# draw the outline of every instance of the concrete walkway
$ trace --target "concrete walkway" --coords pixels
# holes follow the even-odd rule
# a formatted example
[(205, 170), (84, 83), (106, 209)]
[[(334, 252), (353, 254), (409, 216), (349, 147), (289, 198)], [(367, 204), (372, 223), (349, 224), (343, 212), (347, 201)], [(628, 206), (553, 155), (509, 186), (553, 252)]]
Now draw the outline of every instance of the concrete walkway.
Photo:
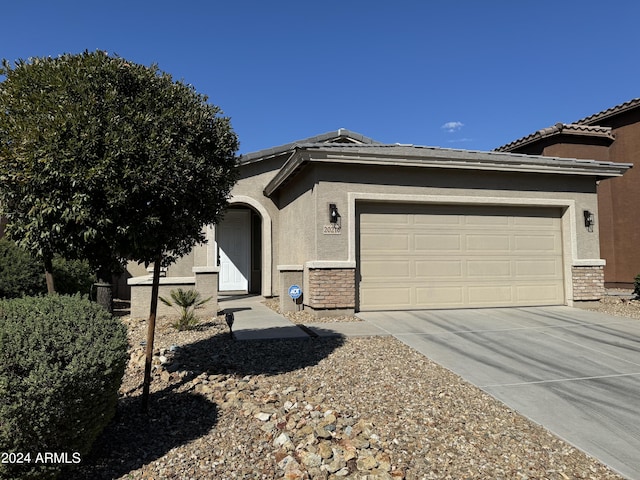
[(366, 321), (354, 322), (317, 322), (305, 324), (305, 327), (314, 335), (320, 337), (330, 337), (334, 336), (351, 337), (389, 336), (389, 333)]
[(261, 296), (240, 295), (242, 296), (222, 296), (218, 297), (219, 309), (226, 313), (233, 312), (234, 316), (233, 332), (236, 340), (259, 340), (305, 338), (310, 337), (303, 330), (281, 315), (275, 312), (263, 303), (265, 299)]
[(265, 299), (261, 296), (240, 295), (238, 296), (220, 296), (218, 300), (219, 304), (219, 310), (234, 313), (234, 322), (233, 329), (235, 340), (262, 340), (319, 337), (361, 337), (366, 336), (389, 335), (389, 333), (366, 321), (356, 322), (316, 322), (301, 326), (296, 325), (285, 317), (275, 312), (264, 304)]
[(365, 312), (358, 315), (477, 386), (520, 413), (629, 478), (640, 480), (640, 321), (567, 307), (538, 307), (534, 308), (479, 309), (400, 312)]

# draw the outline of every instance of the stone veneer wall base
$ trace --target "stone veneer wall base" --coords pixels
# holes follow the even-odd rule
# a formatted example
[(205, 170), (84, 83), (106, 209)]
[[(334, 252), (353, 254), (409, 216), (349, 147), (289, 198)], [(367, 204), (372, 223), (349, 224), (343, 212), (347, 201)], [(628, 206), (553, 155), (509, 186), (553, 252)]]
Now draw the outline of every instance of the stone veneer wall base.
[(573, 298), (574, 301), (596, 301), (601, 299), (605, 295), (604, 278), (604, 267), (599, 265), (594, 266), (572, 266)]
[(305, 298), (305, 306), (309, 307), (312, 312), (319, 316), (336, 316), (346, 314), (353, 314), (355, 311), (355, 269), (351, 268), (310, 268), (308, 274), (307, 294)]

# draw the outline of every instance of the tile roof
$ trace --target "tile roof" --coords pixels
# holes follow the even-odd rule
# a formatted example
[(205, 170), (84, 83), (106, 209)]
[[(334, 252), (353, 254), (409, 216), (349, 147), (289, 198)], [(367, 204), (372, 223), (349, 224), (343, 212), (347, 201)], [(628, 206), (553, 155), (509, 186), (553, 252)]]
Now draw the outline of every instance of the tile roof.
[(304, 139), (288, 143), (283, 145), (249, 153), (241, 156), (239, 163), (242, 164), (252, 163), (254, 161), (269, 157), (273, 157), (292, 150), (300, 145), (333, 143), (346, 144), (381, 144), (370, 138), (350, 130), (341, 128), (337, 130), (314, 136)]
[(635, 98), (628, 101), (584, 118), (570, 124), (566, 124), (558, 123), (551, 127), (539, 130), (531, 134), (494, 149), (496, 151), (507, 152), (549, 136), (555, 135), (560, 133), (595, 136), (600, 136), (613, 140), (614, 136), (611, 132), (610, 127), (606, 127), (598, 126), (599, 123), (606, 119), (633, 109), (640, 107), (640, 98)]
[(300, 143), (296, 145), (296, 149), (317, 153), (310, 155), (291, 155), (280, 170), (265, 188), (264, 192), (268, 197), (286, 183), (310, 162), (324, 162), (338, 164), (384, 165), (398, 167), (446, 168), (479, 170), (581, 175), (595, 176), (599, 178), (621, 176), (632, 165), (606, 161), (575, 159), (511, 153), (448, 149), (437, 147), (391, 144)]
[(580, 124), (587, 125), (593, 125), (603, 120), (635, 108), (640, 107), (640, 98), (636, 98), (623, 103), (607, 109), (595, 114), (586, 117), (574, 123)]
[(612, 140), (615, 138), (610, 127), (604, 127), (578, 124), (576, 123), (568, 124), (558, 123), (554, 125), (537, 131), (531, 134), (494, 149), (494, 151), (503, 152), (509, 152), (528, 144), (532, 143), (544, 138), (560, 134), (587, 136), (606, 138)]

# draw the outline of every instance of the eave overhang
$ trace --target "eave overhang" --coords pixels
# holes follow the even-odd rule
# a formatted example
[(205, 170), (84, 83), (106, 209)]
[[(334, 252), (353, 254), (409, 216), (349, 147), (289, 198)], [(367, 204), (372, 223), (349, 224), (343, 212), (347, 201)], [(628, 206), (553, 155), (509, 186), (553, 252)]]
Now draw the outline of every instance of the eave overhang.
[(551, 157), (495, 152), (485, 152), (400, 145), (359, 145), (349, 146), (334, 144), (319, 145), (297, 145), (286, 162), (264, 189), (264, 193), (268, 198), (293, 178), (310, 163), (324, 163), (354, 165), (373, 165), (397, 167), (412, 167), (434, 169), (453, 169), (548, 174), (590, 176), (600, 179), (622, 176), (633, 164), (601, 161)]

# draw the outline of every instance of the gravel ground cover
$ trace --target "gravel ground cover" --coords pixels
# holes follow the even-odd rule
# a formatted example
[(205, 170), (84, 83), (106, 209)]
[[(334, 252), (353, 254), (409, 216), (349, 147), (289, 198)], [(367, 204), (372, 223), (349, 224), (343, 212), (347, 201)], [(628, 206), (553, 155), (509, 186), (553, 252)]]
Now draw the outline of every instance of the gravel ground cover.
[[(239, 342), (231, 340), (222, 317), (203, 323), (195, 330), (178, 332), (170, 326), (172, 319), (159, 319), (149, 413), (139, 413), (144, 357), (145, 322), (124, 318), (130, 334), (131, 356), (121, 391), (118, 415), (77, 469), (64, 472), (63, 478), (90, 479), (472, 479), (617, 479), (621, 477), (468, 383), (391, 337), (345, 339), (341, 338)], [(613, 314), (640, 318), (640, 302), (611, 297), (588, 307)]]
[(264, 300), (264, 303), (267, 307), (284, 316), (292, 322), (296, 324), (328, 323), (335, 322), (359, 322), (363, 320), (354, 315), (321, 316), (317, 316), (306, 310), (292, 311), (282, 312), (280, 309), (280, 301), (276, 298), (273, 298)]

